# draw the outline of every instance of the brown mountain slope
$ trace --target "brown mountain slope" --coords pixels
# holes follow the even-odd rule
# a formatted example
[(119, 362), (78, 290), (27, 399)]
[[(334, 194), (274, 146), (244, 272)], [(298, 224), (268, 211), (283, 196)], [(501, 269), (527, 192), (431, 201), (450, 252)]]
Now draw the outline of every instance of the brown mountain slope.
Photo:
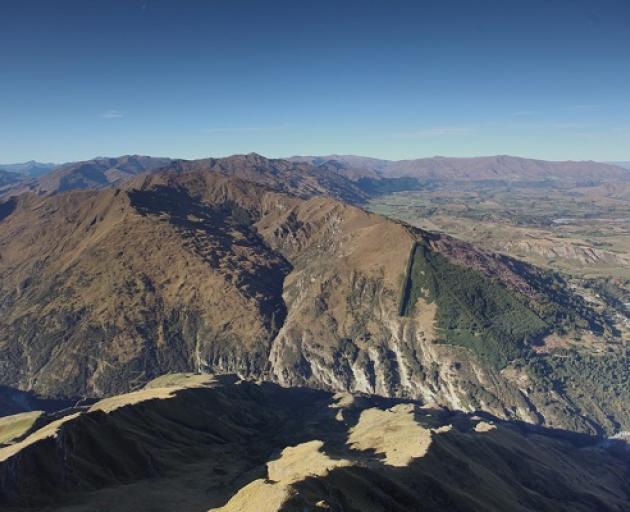
[[(3, 319), (3, 331), (12, 343), (2, 347), (19, 358), (5, 370), (5, 381), (17, 380), (21, 388), (66, 394), (100, 394), (126, 388), (161, 368), (191, 368), (202, 338), (230, 355), (230, 345), (245, 343), (246, 357), (256, 358), (256, 350), (263, 350), (273, 333), (274, 314), (281, 323), (284, 310), (280, 296), (283, 278), (290, 268), (282, 256), (273, 253), (230, 217), (230, 211), (201, 207), (174, 192), (166, 199), (158, 193), (108, 191), (100, 192), (75, 192), (46, 199), (22, 195), (16, 212), (7, 219), (1, 253), (7, 316)], [(155, 207), (150, 216), (144, 212)], [(209, 353), (213, 346), (204, 346)]]
[[(469, 512), (626, 511), (630, 498), (628, 458), (590, 437), (540, 429), (437, 409), (423, 409), (414, 403), (301, 389), (284, 389), (275, 385), (238, 382), (226, 377), (173, 375), (160, 378), (145, 389), (126, 395), (112, 397), (82, 410), (67, 411), (65, 416), (44, 416), (10, 445), (0, 449), (0, 506), (8, 511), (24, 509), (75, 512), (102, 510), (133, 511), (276, 511), (357, 510), (373, 512), (420, 510)], [(9, 419), (15, 424), (24, 418)]]
[(269, 379), (288, 384), (411, 397), (469, 411), (482, 408), (497, 415), (577, 429), (615, 431), (628, 423), (622, 404), (601, 402), (598, 396), (574, 397), (553, 389), (547, 381), (527, 380), (510, 364), (532, 354), (533, 346), (553, 332), (581, 335), (605, 334), (605, 324), (554, 277), (516, 261), (486, 253), (447, 237), (432, 235), (325, 197), (299, 198), (214, 172), (187, 170), (183, 172), (166, 171), (140, 177), (124, 188), (58, 194), (51, 197), (21, 196), (8, 206), (0, 223), (0, 384), (51, 396), (101, 396), (129, 390), (162, 373), (183, 370), (235, 372), (243, 376)]
[(347, 155), (332, 155), (319, 157), (293, 157), (291, 161), (304, 161), (319, 165), (326, 165), (334, 162), (341, 165), (340, 172), (349, 176), (357, 177), (362, 172), (365, 177), (375, 173), (382, 177), (394, 178), (399, 177), (410, 177), (426, 180), (449, 181), (479, 181), (484, 180), (533, 181), (586, 182), (630, 181), (630, 171), (619, 166), (591, 161), (544, 161), (503, 155), (469, 158), (438, 157), (396, 161), (383, 160)]
[(97, 189), (113, 186), (120, 186), (140, 174), (160, 171), (167, 168), (174, 172), (217, 172), (227, 176), (232, 176), (272, 188), (278, 191), (287, 192), (305, 197), (311, 197), (315, 195), (326, 195), (352, 202), (362, 202), (369, 196), (357, 184), (343, 176), (332, 165), (314, 166), (307, 163), (266, 158), (254, 153), (245, 155), (235, 155), (223, 158), (211, 158), (196, 160), (175, 160), (134, 155), (115, 158), (102, 158), (81, 162), (68, 163), (58, 167), (53, 171), (36, 179), (8, 180), (4, 187), (0, 173), (0, 197), (12, 196), (27, 192), (32, 192), (42, 195), (80, 189)]
[(269, 159), (255, 153), (244, 155), (235, 155), (224, 158), (212, 158), (197, 160), (179, 160), (169, 167), (180, 172), (203, 171), (217, 172), (227, 176), (232, 176), (268, 187), (281, 192), (286, 192), (305, 197), (311, 197), (317, 195), (325, 195), (351, 202), (360, 202), (368, 197), (356, 184), (342, 176), (337, 172), (325, 166), (316, 166), (301, 162), (293, 162), (281, 159)]
[[(144, 178), (124, 191), (76, 192), (45, 198), (21, 195), (13, 213), (3, 220), (0, 247), (5, 316), (3, 322), (10, 347), (7, 353), (19, 355), (4, 379), (23, 388), (50, 392), (99, 394), (128, 389), (135, 377), (142, 379), (168, 369), (198, 368), (202, 362), (248, 373), (263, 371), (268, 347), (278, 327), (282, 325), (287, 311), (282, 297), (284, 280), (292, 268), (285, 256), (325, 255), (337, 249), (334, 220), (351, 211), (350, 231), (398, 225), (321, 197), (306, 202), (214, 173), (192, 172), (181, 175), (167, 173)], [(394, 271), (388, 274), (388, 287), (394, 287), (407, 259), (411, 238), (401, 226), (396, 229), (407, 240)], [(258, 231), (251, 228), (258, 221)]]
[(89, 161), (66, 164), (56, 169), (52, 172), (40, 178), (34, 191), (38, 193), (45, 193), (60, 192), (77, 189), (99, 188), (113, 184), (123, 182), (141, 173), (167, 165), (170, 160), (165, 158), (157, 158), (135, 155), (113, 158), (102, 158)]

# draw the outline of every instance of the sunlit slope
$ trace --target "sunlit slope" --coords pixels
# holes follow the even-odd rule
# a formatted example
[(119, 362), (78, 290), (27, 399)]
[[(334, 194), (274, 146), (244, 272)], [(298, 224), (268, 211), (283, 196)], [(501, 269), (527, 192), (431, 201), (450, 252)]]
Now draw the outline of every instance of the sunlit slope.
[[(503, 417), (586, 431), (616, 431), (629, 423), (621, 408), (611, 402), (593, 406), (587, 415), (576, 413), (574, 402), (547, 381), (526, 382), (505, 370), (517, 360), (529, 357), (549, 334), (595, 338), (605, 345), (614, 334), (606, 320), (573, 294), (561, 278), (509, 258), (484, 251), (445, 236), (434, 235), (326, 197), (297, 197), (214, 171), (171, 169), (139, 177), (121, 189), (73, 192), (45, 197), (23, 195), (9, 203), (0, 225), (0, 351), (2, 368), (0, 384), (49, 396), (66, 397), (105, 396), (131, 390), (164, 373), (183, 371), (221, 371), (293, 385), (412, 398), (468, 411), (484, 410)], [(424, 246), (431, 265), (422, 272), (416, 248)]]

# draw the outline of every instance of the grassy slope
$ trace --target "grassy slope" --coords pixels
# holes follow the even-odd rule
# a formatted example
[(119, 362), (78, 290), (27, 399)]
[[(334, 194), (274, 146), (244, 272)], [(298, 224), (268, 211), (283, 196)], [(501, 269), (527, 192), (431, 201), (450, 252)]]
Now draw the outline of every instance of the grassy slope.
[(0, 418), (0, 445), (7, 444), (24, 435), (32, 428), (43, 413), (42, 411), (33, 411)]

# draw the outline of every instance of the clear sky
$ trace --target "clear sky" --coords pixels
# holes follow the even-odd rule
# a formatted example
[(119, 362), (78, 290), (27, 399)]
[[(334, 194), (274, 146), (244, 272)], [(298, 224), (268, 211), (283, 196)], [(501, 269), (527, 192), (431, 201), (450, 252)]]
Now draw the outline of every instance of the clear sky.
[(256, 151), (267, 156), (348, 153), (396, 159), (439, 155), (458, 156), (509, 154), (549, 159), (630, 160), (630, 0), (617, 0), (181, 0), (0, 0), (0, 163), (33, 159), (56, 162), (133, 153), (190, 158)]

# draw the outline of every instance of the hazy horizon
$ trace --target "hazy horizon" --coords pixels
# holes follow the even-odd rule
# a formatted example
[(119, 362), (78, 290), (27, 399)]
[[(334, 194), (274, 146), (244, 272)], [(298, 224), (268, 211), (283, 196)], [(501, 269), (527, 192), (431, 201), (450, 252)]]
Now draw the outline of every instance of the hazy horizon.
[(215, 155), (207, 155), (200, 157), (176, 157), (171, 155), (159, 154), (144, 154), (136, 152), (124, 154), (100, 155), (77, 160), (71, 159), (65, 159), (57, 162), (36, 160), (32, 159), (19, 161), (4, 161), (0, 162), (0, 170), (2, 165), (19, 165), (31, 163), (35, 163), (60, 166), (69, 163), (102, 159), (119, 158), (127, 156), (144, 156), (158, 158), (169, 158), (175, 160), (191, 160), (207, 158), (223, 158), (254, 153), (269, 159), (288, 159), (298, 157), (354, 157), (388, 161), (396, 161), (417, 160), (437, 158), (459, 158), (463, 159), (482, 158), (488, 158), (500, 156), (506, 156), (516, 158), (532, 160), (555, 161), (591, 161), (626, 167), (630, 165), (630, 158), (610, 161), (596, 160), (591, 158), (582, 160), (574, 159), (559, 160), (543, 159), (520, 155), (501, 154), (501, 153), (494, 154), (453, 156), (447, 155), (431, 155), (397, 159), (387, 158), (362, 154), (340, 153), (301, 154), (273, 156), (258, 152), (250, 151), (250, 152)]

